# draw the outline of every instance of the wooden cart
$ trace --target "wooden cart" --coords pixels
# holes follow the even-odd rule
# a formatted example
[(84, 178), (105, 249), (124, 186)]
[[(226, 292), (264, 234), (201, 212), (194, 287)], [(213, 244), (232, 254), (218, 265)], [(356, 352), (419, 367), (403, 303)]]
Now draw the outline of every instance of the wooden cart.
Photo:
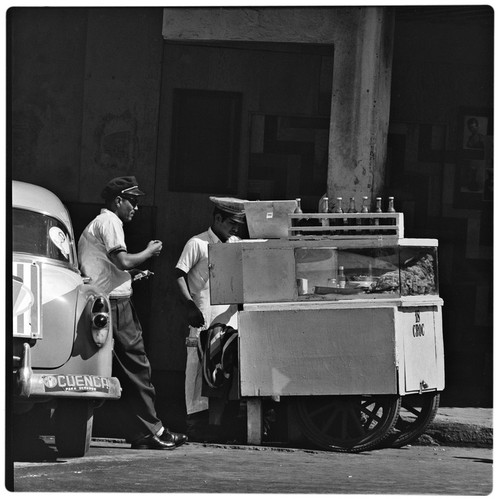
[[(437, 253), (438, 243), (436, 239), (404, 239), (403, 214), (362, 214), (328, 214), (309, 213), (288, 216), (288, 237), (248, 239), (235, 244), (209, 245), (211, 300), (213, 304), (238, 304), (239, 364), (239, 395), (247, 401), (248, 443), (260, 444), (262, 440), (262, 399), (268, 397), (287, 401), (304, 435), (314, 445), (327, 450), (357, 452), (383, 445), (400, 446), (411, 442), (423, 433), (437, 411), (440, 393), (444, 388), (444, 358), (441, 311), (443, 302), (438, 293)], [(345, 285), (338, 271), (345, 276)]]

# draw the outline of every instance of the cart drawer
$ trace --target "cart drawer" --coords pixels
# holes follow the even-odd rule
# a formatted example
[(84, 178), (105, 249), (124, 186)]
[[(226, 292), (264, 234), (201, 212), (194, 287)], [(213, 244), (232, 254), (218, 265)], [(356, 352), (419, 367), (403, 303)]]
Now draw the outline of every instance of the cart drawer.
[(239, 312), (238, 325), (240, 340), (240, 377), (242, 396), (299, 395), (393, 394), (398, 392), (397, 379), (397, 364), (395, 342), (395, 307), (359, 310), (337, 309), (243, 311)]

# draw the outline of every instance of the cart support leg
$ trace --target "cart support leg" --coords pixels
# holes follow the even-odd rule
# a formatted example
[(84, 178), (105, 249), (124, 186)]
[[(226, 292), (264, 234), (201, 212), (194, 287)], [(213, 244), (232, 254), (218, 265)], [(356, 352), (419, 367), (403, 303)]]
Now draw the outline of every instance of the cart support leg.
[(222, 421), (222, 418), (226, 402), (226, 398), (209, 397), (209, 425), (221, 425)]
[(250, 444), (260, 445), (262, 442), (262, 402), (261, 398), (257, 397), (252, 397), (247, 399), (247, 443)]

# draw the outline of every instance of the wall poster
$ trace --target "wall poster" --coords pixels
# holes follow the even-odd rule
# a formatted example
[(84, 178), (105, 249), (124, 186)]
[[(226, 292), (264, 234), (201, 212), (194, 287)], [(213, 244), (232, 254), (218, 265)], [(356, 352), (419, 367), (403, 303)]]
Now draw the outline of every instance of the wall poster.
[(455, 179), (455, 208), (482, 209), (484, 203), (493, 202), (493, 109), (459, 108), (457, 135), (458, 139), (457, 150), (457, 173)]

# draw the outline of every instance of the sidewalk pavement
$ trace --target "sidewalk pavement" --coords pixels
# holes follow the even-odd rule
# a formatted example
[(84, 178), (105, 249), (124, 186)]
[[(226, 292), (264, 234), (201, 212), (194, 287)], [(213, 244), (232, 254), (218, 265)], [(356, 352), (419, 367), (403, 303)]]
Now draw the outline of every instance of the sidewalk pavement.
[[(425, 431), (412, 445), (457, 446), (487, 448), (493, 448), (493, 408), (461, 407), (439, 407), (435, 418)], [(221, 443), (225, 441), (225, 436), (210, 438), (206, 431), (201, 431), (197, 440), (195, 431), (191, 436), (196, 441), (208, 443)], [(240, 437), (235, 439), (234, 443), (244, 440), (246, 429), (245, 422), (240, 418), (241, 433)], [(264, 442), (262, 446), (276, 446), (276, 442)], [(280, 447), (284, 444), (280, 443)]]
[[(481, 448), (493, 448), (493, 408), (459, 407), (440, 407), (433, 421), (426, 430), (412, 445), (435, 446), (474, 447)], [(228, 445), (229, 443), (224, 444), (224, 440), (205, 440), (201, 438), (192, 441), (202, 442), (206, 445)], [(248, 448), (248, 446), (231, 441), (231, 447), (237, 447)], [(265, 442), (261, 445), (274, 447), (275, 444)], [(114, 438), (109, 439), (100, 437), (96, 440), (109, 440), (118, 441)]]
[(429, 426), (425, 432), (413, 445), (434, 445), (463, 446), (489, 448), (493, 448), (493, 408), (452, 407), (440, 407), (433, 422)]

